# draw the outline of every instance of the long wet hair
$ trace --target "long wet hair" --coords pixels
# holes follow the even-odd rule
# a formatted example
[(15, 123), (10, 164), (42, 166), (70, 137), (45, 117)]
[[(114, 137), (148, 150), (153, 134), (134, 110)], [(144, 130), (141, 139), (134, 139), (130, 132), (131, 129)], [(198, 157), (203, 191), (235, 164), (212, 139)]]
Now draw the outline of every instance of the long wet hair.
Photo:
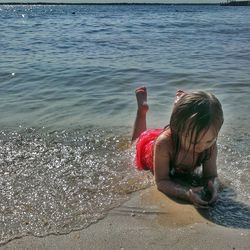
[[(211, 128), (214, 130), (214, 134), (217, 135), (224, 121), (223, 116), (223, 112), (222, 107), (219, 101), (213, 94), (201, 91), (196, 92), (184, 93), (174, 105), (170, 120), (169, 126), (171, 130), (172, 137), (174, 149), (173, 156), (173, 160), (175, 164), (176, 162), (181, 145), (181, 136), (189, 134), (194, 141), (193, 150), (198, 139), (199, 135), (207, 131)], [(204, 159), (198, 159), (200, 165), (204, 160), (208, 160), (211, 155), (211, 148), (204, 151), (202, 158)], [(192, 146), (190, 141), (189, 148)]]

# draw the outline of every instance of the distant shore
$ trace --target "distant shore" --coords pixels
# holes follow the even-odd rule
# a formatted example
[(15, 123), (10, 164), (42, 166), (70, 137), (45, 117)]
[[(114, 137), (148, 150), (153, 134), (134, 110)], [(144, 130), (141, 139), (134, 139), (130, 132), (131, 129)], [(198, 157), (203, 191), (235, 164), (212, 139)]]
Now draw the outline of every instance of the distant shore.
[(127, 2), (121, 3), (66, 3), (54, 2), (56, 3), (50, 2), (22, 2), (24, 3), (16, 2), (1, 2), (0, 5), (220, 5), (220, 3), (125, 3)]

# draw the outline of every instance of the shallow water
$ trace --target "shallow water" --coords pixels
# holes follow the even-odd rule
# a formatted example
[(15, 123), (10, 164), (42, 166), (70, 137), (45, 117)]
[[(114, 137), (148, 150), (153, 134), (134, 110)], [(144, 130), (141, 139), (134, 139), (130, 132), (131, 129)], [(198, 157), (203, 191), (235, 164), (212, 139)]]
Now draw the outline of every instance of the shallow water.
[(114, 130), (105, 130), (86, 127), (83, 131), (58, 131), (50, 132), (27, 129), (17, 132), (1, 132), (0, 137), (0, 162), (1, 166), (0, 175), (1, 204), (0, 208), (1, 214), (1, 243), (22, 235), (30, 234), (38, 236), (42, 236), (51, 233), (67, 233), (73, 230), (83, 228), (103, 217), (109, 209), (118, 205), (126, 200), (130, 192), (147, 187), (151, 182), (150, 176), (135, 171), (133, 164), (133, 155), (132, 150), (128, 150), (127, 139), (122, 137)]
[(226, 187), (216, 207), (208, 211), (211, 220), (226, 226), (249, 228), (250, 187), (249, 182), (249, 115), (250, 73), (249, 68), (250, 50), (247, 45), (250, 41), (250, 8), (227, 8), (219, 6), (55, 6), (0, 6), (0, 108), (1, 112), (0, 127), (0, 136), (1, 244), (22, 234), (45, 235), (51, 233), (64, 233), (87, 226), (105, 215), (108, 210), (124, 201), (128, 193), (152, 185), (152, 178), (149, 174), (135, 171), (133, 167), (133, 150), (127, 147), (135, 113), (136, 105), (133, 91), (136, 86), (144, 84), (148, 87), (150, 110), (148, 114), (148, 123), (150, 127), (162, 127), (167, 124), (171, 110), (174, 94), (177, 89), (200, 89), (213, 92), (221, 100), (225, 115), (225, 122), (219, 139), (218, 170), (221, 178)]
[(220, 193), (218, 201), (215, 206), (208, 210), (205, 214), (206, 217), (217, 224), (229, 227), (250, 229), (250, 187), (249, 182), (250, 170), (250, 166), (249, 162), (250, 158), (249, 152), (250, 142), (248, 133), (242, 131), (242, 135), (235, 138), (234, 134), (228, 135), (221, 135), (218, 147), (218, 164), (219, 168), (218, 172), (223, 188)]

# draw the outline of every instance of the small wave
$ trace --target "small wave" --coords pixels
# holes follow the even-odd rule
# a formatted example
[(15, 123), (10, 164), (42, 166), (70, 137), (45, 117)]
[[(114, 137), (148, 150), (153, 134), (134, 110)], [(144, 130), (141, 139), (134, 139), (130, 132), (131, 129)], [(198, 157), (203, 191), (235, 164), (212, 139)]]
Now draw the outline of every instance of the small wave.
[(146, 187), (151, 181), (133, 168), (133, 152), (126, 149), (128, 138), (121, 136), (112, 130), (90, 128), (71, 132), (63, 131), (54, 131), (50, 132), (36, 129), (25, 129), (18, 132), (12, 131), (0, 133), (0, 180), (1, 200), (0, 211), (2, 218), (0, 245), (14, 238), (29, 234), (37, 236), (44, 236), (50, 234), (61, 234), (86, 227), (104, 216), (108, 210), (118, 205), (127, 199), (127, 194), (136, 190)]

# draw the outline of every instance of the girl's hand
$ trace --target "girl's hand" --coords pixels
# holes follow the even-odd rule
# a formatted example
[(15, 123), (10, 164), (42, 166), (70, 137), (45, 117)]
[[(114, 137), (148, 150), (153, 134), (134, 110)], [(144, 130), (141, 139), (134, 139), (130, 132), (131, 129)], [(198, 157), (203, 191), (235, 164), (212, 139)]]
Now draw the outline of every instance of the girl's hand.
[(211, 198), (208, 202), (208, 204), (212, 204), (216, 202), (218, 198), (218, 194), (217, 189), (214, 183), (210, 180), (208, 182), (207, 189), (211, 196)]
[(202, 190), (203, 192), (203, 187), (199, 187), (195, 188), (189, 189), (188, 194), (190, 202), (197, 208), (206, 208), (207, 210), (208, 206), (208, 202), (205, 201), (201, 199), (200, 194)]

